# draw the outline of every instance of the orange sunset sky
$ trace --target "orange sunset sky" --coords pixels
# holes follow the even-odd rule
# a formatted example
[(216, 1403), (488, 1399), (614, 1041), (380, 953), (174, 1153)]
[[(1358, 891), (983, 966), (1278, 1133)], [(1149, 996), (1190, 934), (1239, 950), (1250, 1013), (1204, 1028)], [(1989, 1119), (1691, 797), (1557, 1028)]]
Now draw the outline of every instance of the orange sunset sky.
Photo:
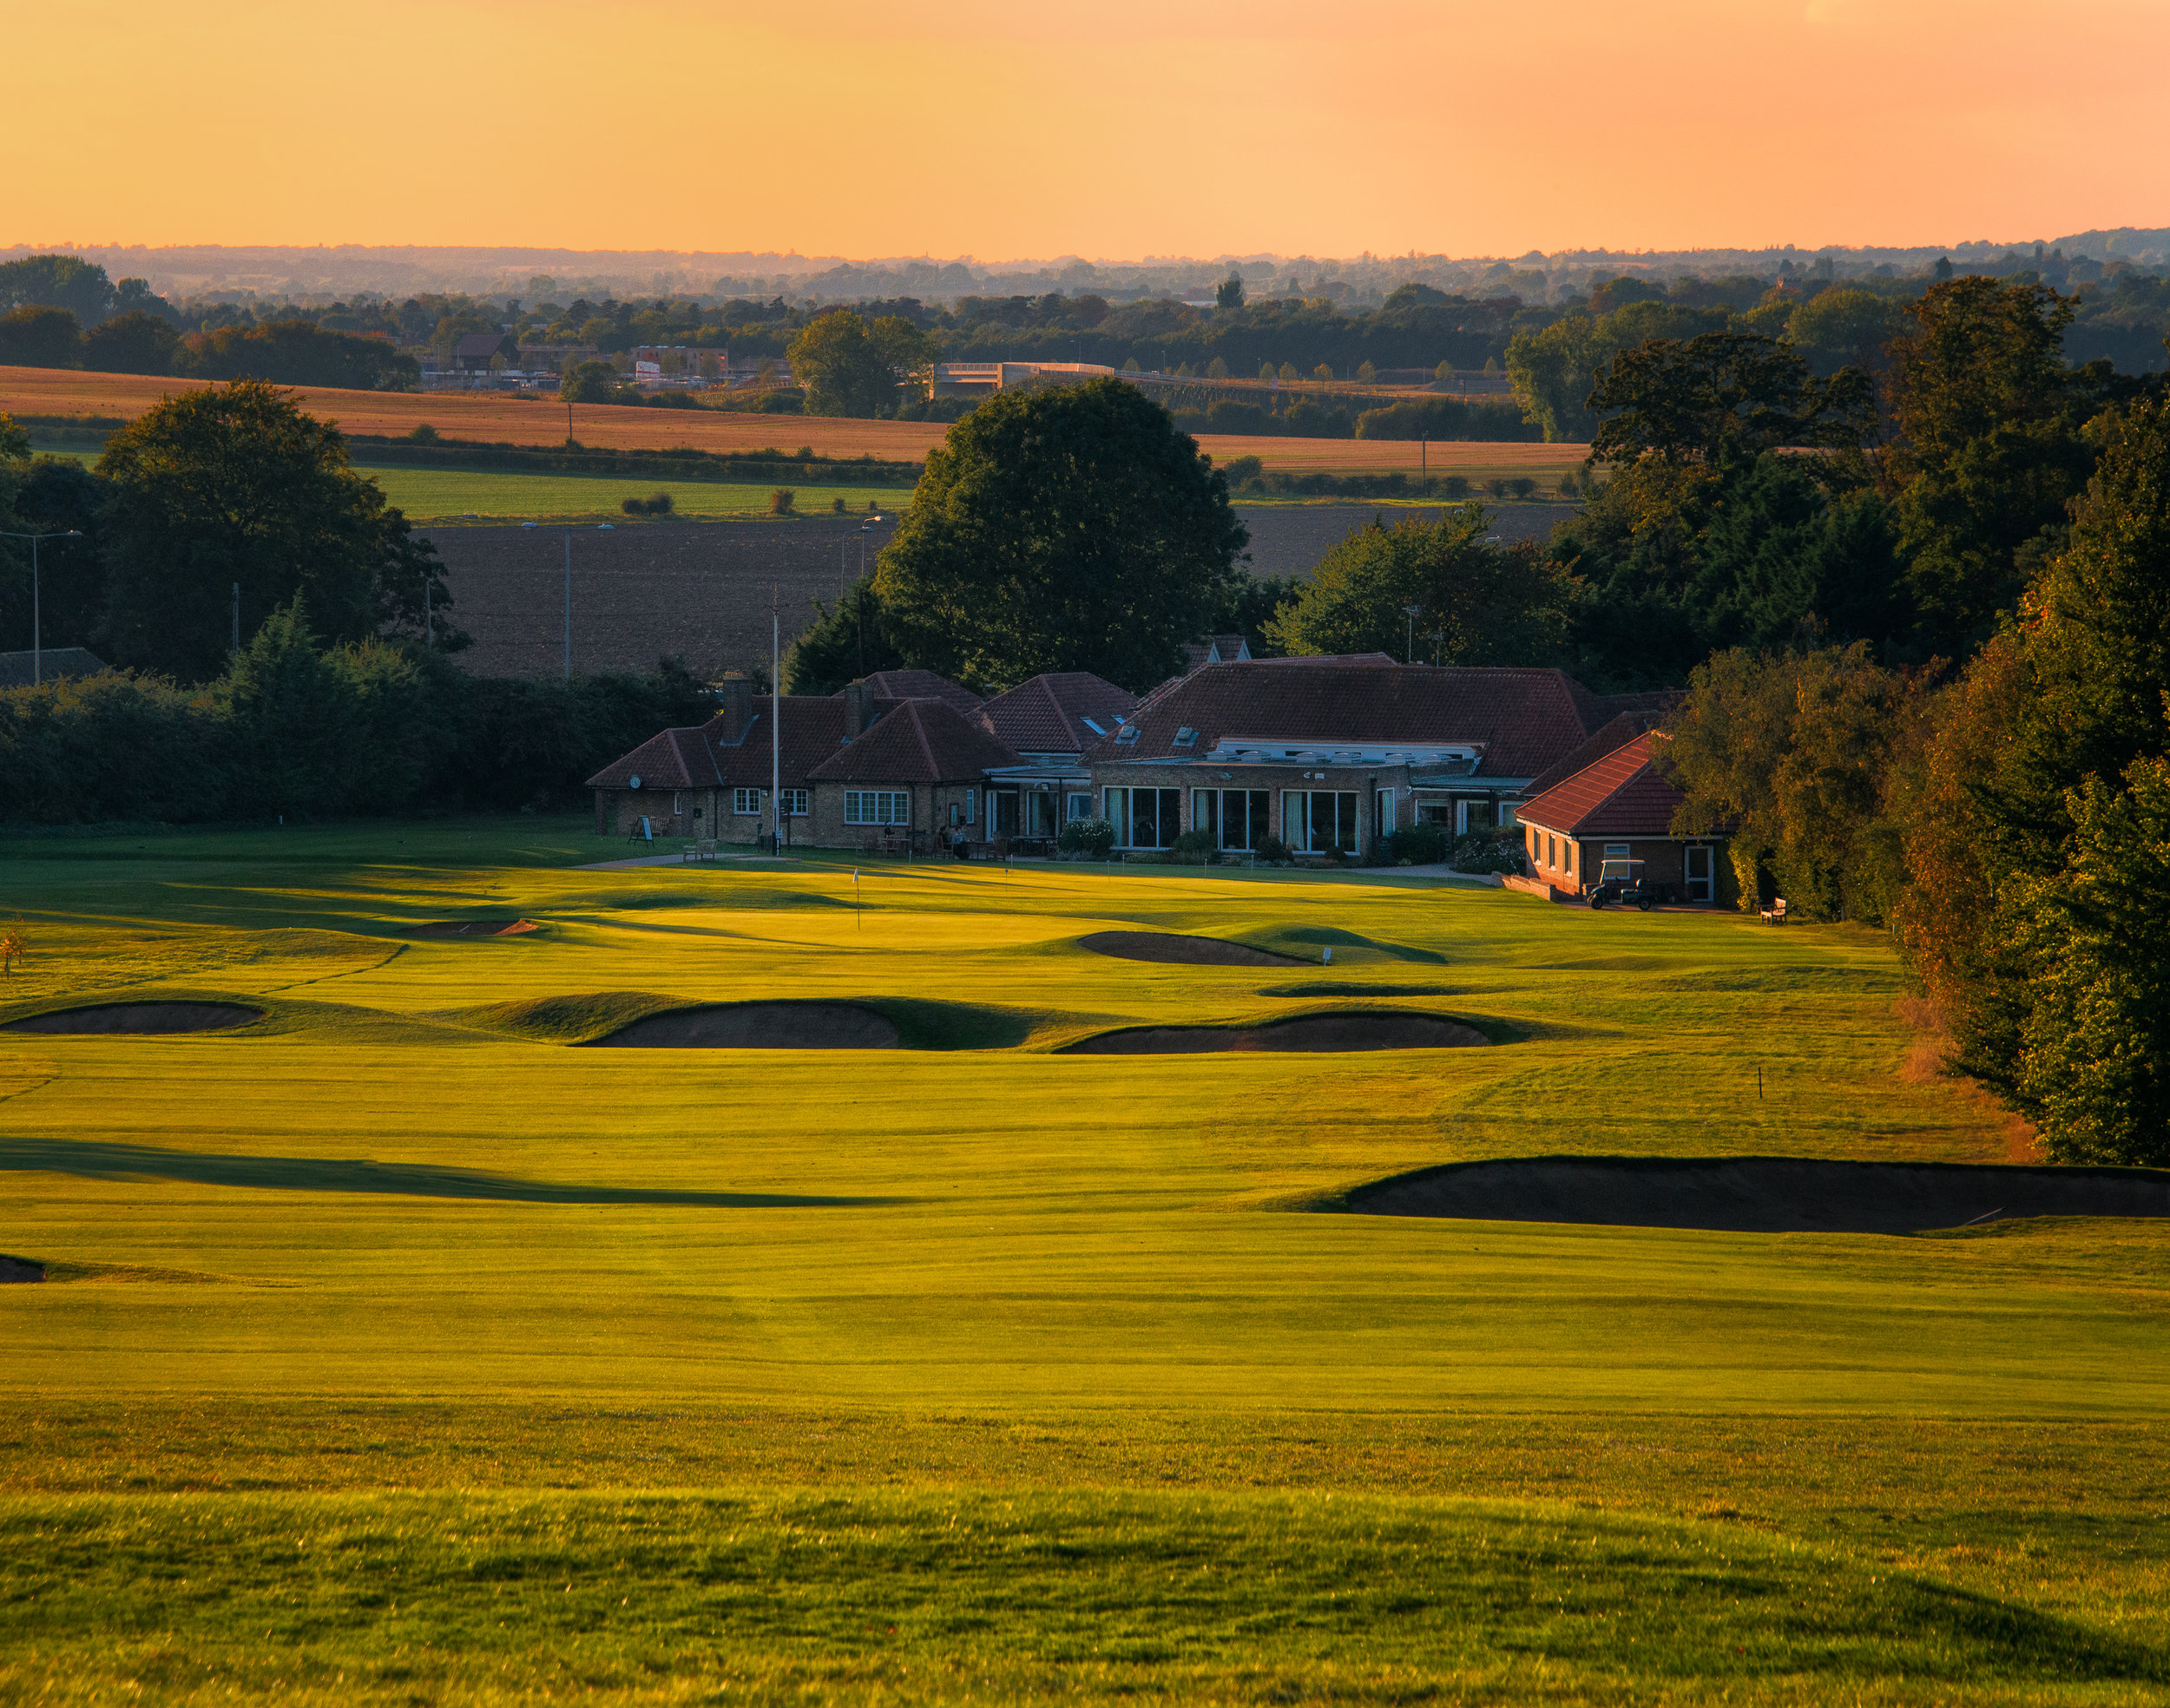
[(16, 163), (0, 194), (0, 242), (479, 244), (1015, 258), (1238, 253), (1519, 254), (1528, 250), (2018, 240), (2107, 226), (2170, 223), (2170, 0), (1555, 0), (1533, 6), (1444, 0), (1111, 0), (1059, 6), (976, 0), (743, 5), (659, 0), (372, 0), (372, 5), (0, 0), (13, 76), (7, 98)]

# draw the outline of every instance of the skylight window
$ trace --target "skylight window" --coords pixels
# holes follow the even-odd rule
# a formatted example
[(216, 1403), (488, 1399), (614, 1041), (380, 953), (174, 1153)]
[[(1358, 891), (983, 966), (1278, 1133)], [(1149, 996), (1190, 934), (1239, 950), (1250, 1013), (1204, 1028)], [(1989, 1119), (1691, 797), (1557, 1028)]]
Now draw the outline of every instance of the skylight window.
[(1101, 726), (1089, 717), (1081, 717), (1081, 720), (1088, 729), (1096, 735), (1104, 737), (1107, 732)]
[(1173, 745), (1181, 746), (1191, 746), (1195, 745), (1198, 736), (1198, 730), (1189, 726), (1180, 726), (1174, 738)]
[(1138, 739), (1139, 731), (1138, 726), (1127, 724), (1117, 733), (1116, 739), (1119, 744), (1134, 743)]

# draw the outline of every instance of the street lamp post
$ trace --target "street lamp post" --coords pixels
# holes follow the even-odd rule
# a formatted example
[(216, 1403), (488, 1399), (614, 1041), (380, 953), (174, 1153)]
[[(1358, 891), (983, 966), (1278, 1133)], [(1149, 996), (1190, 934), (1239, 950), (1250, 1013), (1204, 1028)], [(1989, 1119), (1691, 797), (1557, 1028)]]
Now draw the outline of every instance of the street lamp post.
[(1408, 639), (1405, 649), (1405, 662), (1413, 663), (1413, 650), (1414, 619), (1422, 608), (1420, 605), (1411, 603), (1404, 607), (1408, 621)]
[(33, 685), (42, 683), (42, 619), (38, 562), (38, 542), (46, 538), (72, 539), (82, 537), (79, 529), (39, 533), (6, 532), (0, 536), (29, 540), (31, 544), (33, 586)]

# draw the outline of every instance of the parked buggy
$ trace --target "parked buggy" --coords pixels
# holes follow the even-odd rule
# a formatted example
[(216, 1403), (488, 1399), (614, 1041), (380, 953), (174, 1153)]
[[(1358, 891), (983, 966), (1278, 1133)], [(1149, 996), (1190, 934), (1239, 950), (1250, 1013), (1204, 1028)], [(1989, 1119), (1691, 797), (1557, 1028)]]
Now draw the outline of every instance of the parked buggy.
[(1647, 912), (1660, 899), (1654, 887), (1644, 882), (1644, 862), (1636, 859), (1607, 858), (1602, 860), (1597, 882), (1588, 894), (1588, 905), (1595, 910), (1611, 905), (1634, 906)]

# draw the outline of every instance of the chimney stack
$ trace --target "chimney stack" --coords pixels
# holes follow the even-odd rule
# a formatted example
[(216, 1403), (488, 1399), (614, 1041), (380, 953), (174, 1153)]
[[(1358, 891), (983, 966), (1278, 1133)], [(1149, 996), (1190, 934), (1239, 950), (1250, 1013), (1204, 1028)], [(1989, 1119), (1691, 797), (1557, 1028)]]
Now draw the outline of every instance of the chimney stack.
[(845, 732), (847, 739), (857, 739), (875, 721), (873, 689), (866, 680), (860, 679), (852, 681), (843, 692), (845, 706)]
[(715, 685), (719, 701), (719, 714), (723, 722), (722, 740), (735, 743), (744, 738), (753, 720), (753, 682), (743, 674), (731, 674)]

